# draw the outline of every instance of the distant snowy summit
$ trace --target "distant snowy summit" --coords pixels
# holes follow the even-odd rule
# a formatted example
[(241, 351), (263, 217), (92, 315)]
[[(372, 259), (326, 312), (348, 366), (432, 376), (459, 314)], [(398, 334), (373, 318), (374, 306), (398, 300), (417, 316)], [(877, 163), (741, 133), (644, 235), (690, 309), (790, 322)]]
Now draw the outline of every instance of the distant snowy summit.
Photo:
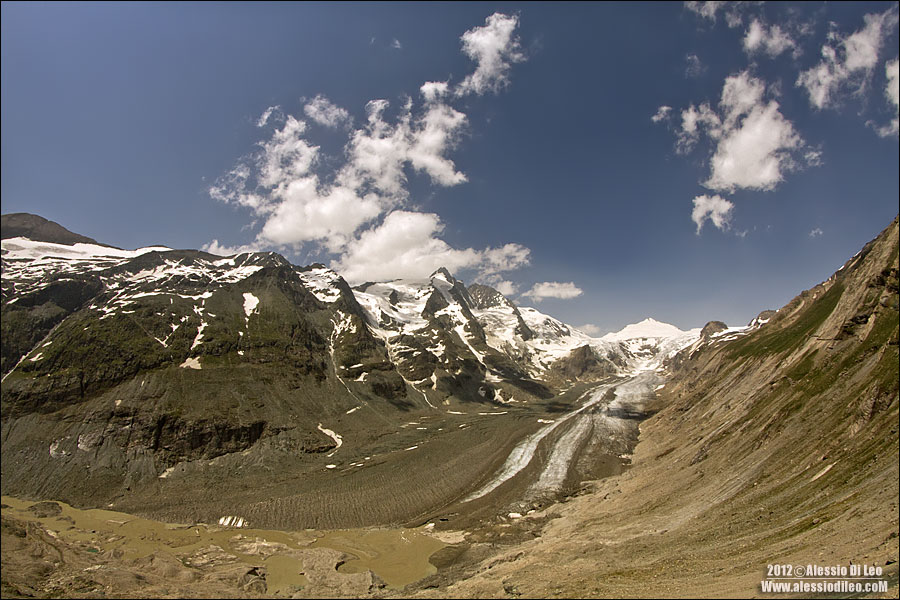
[(635, 339), (647, 338), (664, 339), (681, 337), (690, 334), (699, 336), (700, 329), (684, 331), (673, 325), (658, 321), (652, 318), (647, 318), (639, 322), (628, 325), (619, 331), (610, 333), (603, 336), (600, 339), (613, 342)]

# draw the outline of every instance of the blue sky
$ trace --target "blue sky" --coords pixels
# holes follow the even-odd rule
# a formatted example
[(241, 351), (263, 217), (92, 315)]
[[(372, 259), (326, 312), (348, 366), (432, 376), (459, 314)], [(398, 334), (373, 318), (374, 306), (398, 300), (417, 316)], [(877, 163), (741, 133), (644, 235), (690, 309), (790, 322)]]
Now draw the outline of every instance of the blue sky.
[(650, 316), (689, 329), (716, 318), (737, 326), (823, 280), (883, 229), (898, 212), (897, 3), (586, 3), (298, 4), (276, 3), (2, 3), (2, 211), (37, 213), (106, 243), (131, 248), (153, 244), (218, 251), (274, 248), (298, 264), (329, 263), (353, 282), (426, 273), (443, 263), (464, 280), (491, 283), (517, 300), (598, 334)]

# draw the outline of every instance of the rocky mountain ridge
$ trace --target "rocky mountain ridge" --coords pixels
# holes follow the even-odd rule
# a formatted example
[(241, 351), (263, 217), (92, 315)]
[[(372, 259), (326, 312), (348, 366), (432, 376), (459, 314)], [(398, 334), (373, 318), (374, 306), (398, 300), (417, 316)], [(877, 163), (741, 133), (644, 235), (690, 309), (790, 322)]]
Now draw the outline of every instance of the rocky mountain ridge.
[[(256, 481), (261, 469), (322, 473), (333, 453), (351, 454), (344, 440), (352, 434), (359, 457), (348, 462), (361, 465), (385, 436), (398, 431), (411, 448), (430, 440), (418, 419), (433, 419), (433, 429), (447, 431), (437, 422), (466, 414), (512, 415), (515, 423), (567, 390), (643, 368), (660, 368), (665, 357), (696, 339), (696, 332), (667, 331), (672, 336), (615, 341), (593, 338), (532, 308), (519, 307), (488, 286), (463, 284), (442, 268), (425, 279), (370, 283), (352, 289), (338, 274), (322, 265), (295, 266), (276, 253), (246, 253), (228, 257), (162, 247), (123, 250), (81, 241), (65, 244), (15, 237), (3, 239), (2, 320), (2, 369), (3, 493), (53, 497), (83, 505), (120, 504), (162, 492), (172, 495), (172, 506), (195, 493), (204, 477), (214, 480), (202, 493), (213, 497), (226, 479)], [(299, 463), (283, 467), (293, 454), (302, 457)], [(485, 432), (485, 450), (496, 444)]]

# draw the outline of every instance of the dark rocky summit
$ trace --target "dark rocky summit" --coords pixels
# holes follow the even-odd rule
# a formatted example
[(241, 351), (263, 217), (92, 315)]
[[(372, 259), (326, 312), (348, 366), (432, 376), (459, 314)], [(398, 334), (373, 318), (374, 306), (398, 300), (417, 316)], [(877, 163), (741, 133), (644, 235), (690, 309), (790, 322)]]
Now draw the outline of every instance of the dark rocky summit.
[(25, 237), (32, 240), (37, 241), (71, 245), (77, 243), (85, 243), (99, 245), (104, 245), (91, 238), (71, 232), (57, 223), (36, 215), (28, 213), (11, 213), (0, 216), (0, 238), (5, 239), (17, 237)]

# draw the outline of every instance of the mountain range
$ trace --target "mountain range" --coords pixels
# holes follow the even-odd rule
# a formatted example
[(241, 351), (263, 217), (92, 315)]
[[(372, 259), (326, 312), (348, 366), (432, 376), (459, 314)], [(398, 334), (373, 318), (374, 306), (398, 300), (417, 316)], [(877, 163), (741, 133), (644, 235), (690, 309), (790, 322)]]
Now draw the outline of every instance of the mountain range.
[[(337, 273), (322, 265), (296, 266), (277, 253), (246, 253), (224, 258), (197, 251), (154, 247), (126, 250), (100, 245), (36, 215), (3, 216), (2, 349), (3, 493), (51, 497), (82, 505), (126, 507), (160, 516), (212, 520), (237, 509), (220, 506), (227, 488), (267, 489), (272, 499), (241, 506), (258, 526), (362, 525), (417, 516), (461, 491), (463, 478), (401, 511), (378, 512), (355, 506), (327, 517), (295, 511), (289, 519), (266, 508), (270, 502), (299, 502), (333, 487), (332, 481), (315, 482), (326, 466), (336, 470), (390, 449), (435, 441), (427, 428), (406, 424), (423, 419), (438, 423), (467, 413), (506, 414), (502, 429), (558, 400), (559, 395), (603, 379), (661, 367), (666, 359), (700, 339), (700, 329), (687, 332), (650, 319), (597, 339), (534, 309), (517, 306), (493, 288), (480, 284), (466, 285), (441, 268), (426, 279), (371, 282), (351, 288)], [(289, 472), (310, 480), (302, 489), (283, 485)], [(286, 473), (275, 482), (260, 480), (269, 469)], [(385, 434), (401, 429), (400, 443), (385, 444)], [(473, 444), (447, 435), (449, 447)]]
[[(488, 285), (465, 285), (444, 268), (424, 279), (371, 282), (352, 287), (325, 265), (296, 266), (277, 253), (247, 253), (226, 257), (158, 246), (129, 251), (102, 245), (34, 215), (3, 215), (2, 265), (2, 493), (7, 496), (59, 500), (81, 507), (106, 508), (168, 521), (271, 529), (334, 528), (400, 524), (471, 530), (466, 539), (432, 560), (442, 569), (412, 590), (427, 596), (607, 596), (638, 590), (656, 596), (653, 572), (676, 572), (668, 595), (754, 590), (762, 575), (732, 565), (809, 560), (823, 547), (830, 553), (820, 560), (890, 560), (896, 580), (898, 353), (898, 219), (825, 282), (738, 328), (714, 320), (689, 332), (649, 318), (597, 339), (532, 308), (519, 306)], [(564, 582), (555, 574), (560, 560), (571, 561)]]

